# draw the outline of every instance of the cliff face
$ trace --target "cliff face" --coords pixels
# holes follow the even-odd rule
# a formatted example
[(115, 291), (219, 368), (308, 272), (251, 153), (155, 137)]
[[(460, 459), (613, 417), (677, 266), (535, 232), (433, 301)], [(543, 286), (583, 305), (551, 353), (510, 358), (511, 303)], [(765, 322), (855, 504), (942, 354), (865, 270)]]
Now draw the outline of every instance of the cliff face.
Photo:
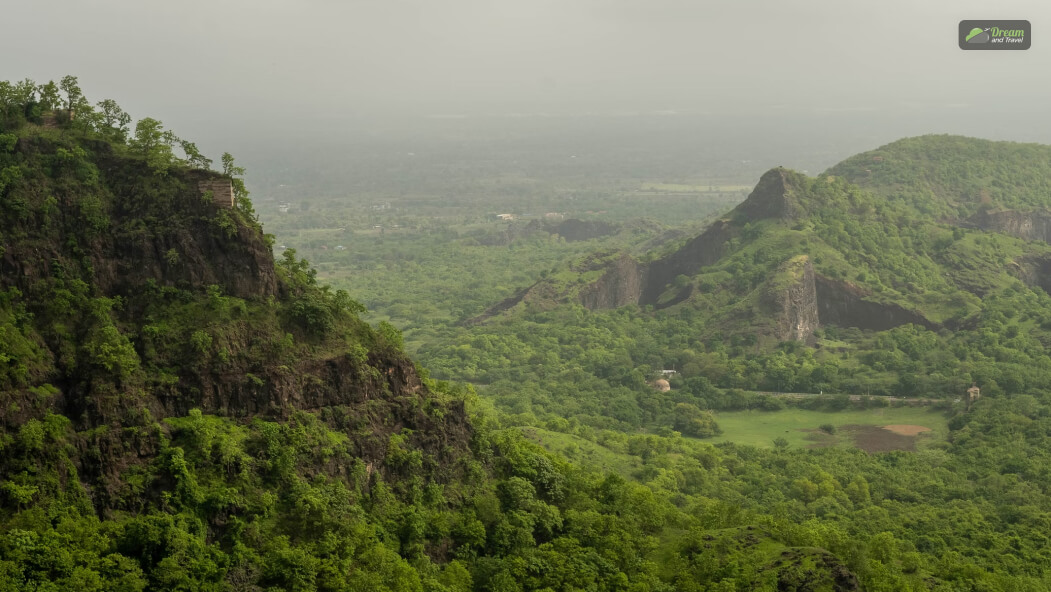
[(647, 283), (648, 271), (645, 265), (640, 264), (631, 257), (625, 254), (610, 265), (605, 273), (601, 278), (584, 288), (580, 294), (581, 303), (587, 308), (593, 310), (619, 307), (640, 302)]
[(750, 221), (771, 218), (775, 218), (785, 220), (794, 218), (800, 214), (800, 208), (793, 194), (793, 189), (789, 171), (781, 167), (769, 170), (764, 174), (746, 200), (736, 207), (731, 215), (735, 218)]
[[(27, 240), (11, 241), (6, 246), (0, 268), (2, 285), (13, 285), (24, 291), (33, 283), (52, 274), (53, 261), (89, 261), (92, 284), (102, 296), (124, 295), (136, 292), (150, 279), (165, 287), (190, 288), (212, 285), (222, 286), (224, 293), (242, 298), (259, 298), (277, 294), (277, 282), (272, 254), (261, 233), (221, 212), (221, 206), (203, 200), (197, 183), (221, 176), (211, 172), (171, 170), (164, 179), (157, 179), (143, 164), (116, 157), (106, 143), (94, 147), (98, 152), (95, 163), (105, 201), (66, 186), (54, 191), (57, 203), (46, 215), (46, 220), (31, 218), (10, 228), (16, 235), (24, 234)], [(42, 142), (22, 139), (18, 148), (33, 155), (49, 149)]]
[(1037, 287), (1051, 294), (1051, 256), (1030, 255), (1020, 258), (1008, 266), (1008, 271), (1020, 279), (1025, 283), (1031, 287)]
[(778, 313), (778, 336), (781, 341), (807, 341), (819, 325), (819, 311), (814, 269), (808, 256), (799, 256), (782, 266), (782, 273), (787, 275), (793, 281), (775, 294), (775, 309)]
[[(115, 153), (108, 143), (62, 138), (23, 137), (7, 159), (19, 159), (20, 177), (0, 189), (0, 201), (19, 207), (0, 214), (0, 334), (16, 335), (23, 372), (11, 373), (0, 363), (0, 429), (7, 431), (54, 414), (67, 417), (74, 431), (86, 434), (77, 463), (80, 476), (92, 485), (98, 508), (112, 507), (125, 469), (152, 461), (163, 439), (162, 419), (185, 416), (193, 409), (242, 421), (257, 418), (285, 421), (297, 412), (312, 413), (347, 436), (356, 456), (383, 473), (391, 435), (404, 433), (404, 445), (424, 452), (420, 475), (435, 479), (467, 452), (472, 430), (461, 401), (439, 402), (422, 382), (410, 360), (384, 336), (357, 318), (353, 304), (319, 288), (305, 266), (277, 266), (261, 230), (246, 213), (205, 198), (199, 190), (202, 180), (221, 179), (221, 175), (174, 166), (160, 175), (142, 160)], [(70, 154), (76, 159), (71, 165), (51, 166)]]
[(969, 224), (981, 229), (1005, 234), (1026, 240), (1041, 241), (1051, 243), (1051, 211), (1041, 210), (1026, 212), (1015, 210), (1002, 210), (995, 212), (979, 212), (968, 220)]
[(870, 294), (858, 286), (814, 274), (817, 300), (818, 317), (821, 323), (876, 331), (880, 331), (911, 323), (933, 330), (939, 326), (920, 315), (895, 304), (879, 303), (864, 299)]
[(728, 220), (720, 220), (715, 222), (702, 233), (690, 241), (680, 249), (661, 259), (656, 260), (649, 265), (646, 282), (639, 300), (640, 304), (656, 304), (671, 282), (680, 275), (690, 276), (696, 274), (704, 267), (716, 263), (727, 251), (727, 242), (739, 234), (739, 228)]

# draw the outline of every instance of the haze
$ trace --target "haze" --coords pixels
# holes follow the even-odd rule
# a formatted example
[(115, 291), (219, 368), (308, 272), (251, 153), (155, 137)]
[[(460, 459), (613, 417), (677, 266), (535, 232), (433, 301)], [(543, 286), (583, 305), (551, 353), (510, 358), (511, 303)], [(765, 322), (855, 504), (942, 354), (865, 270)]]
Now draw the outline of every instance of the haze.
[[(484, 120), (485, 133), (500, 135), (507, 120), (587, 117), (589, 130), (622, 127), (627, 118), (673, 119), (653, 127), (653, 134), (730, 122), (752, 141), (818, 142), (831, 160), (902, 136), (936, 132), (960, 133), (1000, 139), (1051, 142), (1051, 123), (1042, 115), (1051, 98), (1047, 74), (1051, 61), (1044, 39), (1051, 5), (1028, 2), (844, 2), (840, 1), (582, 0), (574, 1), (391, 0), (380, 2), (245, 0), (162, 2), (106, 0), (91, 2), (18, 2), (4, 8), (8, 29), (0, 42), (4, 79), (57, 79), (68, 72), (77, 75), (90, 99), (114, 98), (135, 117), (152, 116), (209, 150), (240, 150), (254, 159), (263, 145), (276, 157), (282, 144), (449, 132), (466, 119)], [(957, 21), (967, 18), (1023, 18), (1031, 21), (1036, 39), (1028, 52), (962, 52), (955, 43)]]

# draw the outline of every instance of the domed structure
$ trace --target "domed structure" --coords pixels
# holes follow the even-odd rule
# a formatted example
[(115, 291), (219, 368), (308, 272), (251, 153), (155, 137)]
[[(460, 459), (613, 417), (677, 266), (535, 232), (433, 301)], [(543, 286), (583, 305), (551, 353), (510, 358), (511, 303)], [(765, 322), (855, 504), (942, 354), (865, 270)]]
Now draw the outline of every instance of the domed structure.
[(654, 387), (661, 392), (666, 392), (671, 390), (670, 384), (667, 380), (662, 378), (655, 381), (654, 383)]

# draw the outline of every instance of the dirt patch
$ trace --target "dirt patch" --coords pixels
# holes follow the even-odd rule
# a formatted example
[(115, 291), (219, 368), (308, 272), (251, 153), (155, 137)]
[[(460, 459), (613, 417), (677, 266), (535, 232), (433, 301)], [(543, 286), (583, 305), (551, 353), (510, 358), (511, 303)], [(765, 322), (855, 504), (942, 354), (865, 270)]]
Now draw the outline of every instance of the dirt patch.
[(883, 452), (899, 450), (914, 451), (916, 447), (916, 436), (903, 435), (877, 426), (865, 425), (848, 425), (841, 428), (845, 432), (850, 434), (853, 438), (855, 446), (867, 452)]
[(908, 436), (915, 436), (921, 433), (931, 431), (931, 428), (918, 425), (897, 424), (893, 425), (887, 425), (881, 428), (901, 435)]
[(799, 429), (807, 434), (804, 438), (812, 443), (806, 446), (808, 448), (821, 448), (833, 446), (837, 443), (836, 437), (820, 429)]

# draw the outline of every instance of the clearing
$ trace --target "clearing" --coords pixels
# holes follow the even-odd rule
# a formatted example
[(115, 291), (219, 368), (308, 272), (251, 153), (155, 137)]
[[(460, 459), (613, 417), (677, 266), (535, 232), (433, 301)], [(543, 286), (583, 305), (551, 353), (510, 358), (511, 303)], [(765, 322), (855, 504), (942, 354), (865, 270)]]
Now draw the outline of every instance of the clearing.
[[(921, 407), (887, 407), (862, 410), (851, 409), (836, 412), (816, 411), (790, 408), (773, 412), (755, 411), (716, 412), (716, 421), (723, 431), (721, 436), (704, 440), (711, 443), (730, 442), (770, 448), (777, 437), (785, 438), (791, 446), (813, 447), (828, 446), (855, 446), (871, 452), (891, 450), (911, 450), (944, 440), (948, 433), (947, 420), (943, 412)], [(829, 434), (820, 427), (830, 425), (834, 427), (834, 433)]]

